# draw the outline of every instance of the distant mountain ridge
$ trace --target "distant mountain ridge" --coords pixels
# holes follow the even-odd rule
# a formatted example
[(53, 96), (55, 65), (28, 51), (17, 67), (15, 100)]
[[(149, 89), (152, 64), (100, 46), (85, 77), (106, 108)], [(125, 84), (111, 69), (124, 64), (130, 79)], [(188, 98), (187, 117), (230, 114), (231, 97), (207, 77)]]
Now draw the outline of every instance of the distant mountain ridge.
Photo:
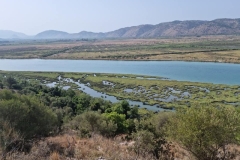
[(53, 39), (51, 38), (56, 39), (62, 39), (67, 38), (69, 37), (69, 33), (61, 31), (52, 30), (48, 30), (37, 34), (35, 37), (39, 39)]
[(22, 33), (14, 32), (9, 32), (9, 34), (0, 30), (0, 38), (12, 37), (24, 39), (24, 38), (43, 39), (71, 39), (94, 38), (98, 38), (96, 39), (103, 38), (149, 38), (166, 37), (189, 36), (217, 35), (231, 35), (240, 34), (240, 18), (236, 19), (230, 19), (224, 18), (226, 19), (218, 19), (210, 21), (193, 20), (181, 21), (175, 21), (162, 23), (155, 25), (148, 25), (150, 24), (128, 27), (119, 29), (114, 31), (103, 33), (97, 33), (84, 31), (77, 33), (70, 34), (62, 31), (50, 30), (42, 32), (36, 35), (31, 37), (26, 35)]
[(23, 33), (11, 31), (9, 30), (0, 30), (0, 38), (3, 39), (24, 39), (29, 37)]

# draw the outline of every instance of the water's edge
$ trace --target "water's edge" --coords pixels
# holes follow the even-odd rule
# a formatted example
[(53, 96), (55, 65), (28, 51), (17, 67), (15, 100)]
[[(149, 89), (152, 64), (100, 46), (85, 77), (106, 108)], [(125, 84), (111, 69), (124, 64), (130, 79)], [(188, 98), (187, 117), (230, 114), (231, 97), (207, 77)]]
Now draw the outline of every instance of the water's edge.
[[(77, 85), (79, 90), (80, 90), (85, 93), (91, 96), (91, 97), (100, 98), (101, 98), (105, 100), (111, 101), (112, 103), (116, 103), (120, 101), (117, 97), (109, 95), (108, 95), (105, 93), (99, 92), (91, 88), (85, 84), (81, 83), (78, 79), (78, 81), (74, 81), (73, 79), (69, 78), (63, 78), (59, 77), (59, 82), (62, 81), (73, 83)], [(140, 108), (145, 108), (152, 111), (171, 111), (174, 109), (164, 109), (160, 107), (160, 106), (156, 104), (157, 105), (152, 105), (144, 104), (143, 102), (135, 101), (127, 99), (126, 101), (128, 101), (129, 105), (133, 107), (134, 106), (138, 106)], [(50, 82), (52, 83), (43, 84), (49, 87), (53, 87), (57, 86), (58, 83), (56, 82)], [(64, 86), (63, 89), (67, 89), (71, 87), (69, 86)]]

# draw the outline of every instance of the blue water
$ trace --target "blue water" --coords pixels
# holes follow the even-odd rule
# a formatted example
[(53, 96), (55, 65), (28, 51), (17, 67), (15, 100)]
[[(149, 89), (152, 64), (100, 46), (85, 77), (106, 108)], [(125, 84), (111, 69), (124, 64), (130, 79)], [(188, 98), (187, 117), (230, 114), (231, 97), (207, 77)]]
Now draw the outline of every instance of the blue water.
[(94, 60), (52, 60), (30, 59), (18, 59), (14, 60), (4, 59), (0, 59), (0, 70), (17, 71), (50, 71), (73, 72), (82, 72), (105, 73), (113, 73), (134, 74), (145, 75), (158, 76), (168, 78), (172, 80), (186, 81), (199, 82), (206, 82), (220, 84), (240, 85), (240, 64), (219, 63), (201, 62), (191, 62), (169, 61), (116, 61)]

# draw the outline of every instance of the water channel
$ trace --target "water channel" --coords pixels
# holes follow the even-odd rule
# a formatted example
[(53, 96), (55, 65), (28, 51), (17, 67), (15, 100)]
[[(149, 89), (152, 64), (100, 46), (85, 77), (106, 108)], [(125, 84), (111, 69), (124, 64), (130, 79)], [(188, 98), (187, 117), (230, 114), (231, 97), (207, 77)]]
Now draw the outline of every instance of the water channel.
[[(49, 87), (54, 87), (58, 85), (62, 82), (64, 81), (68, 83), (74, 83), (79, 87), (77, 88), (87, 94), (91, 95), (93, 97), (99, 98), (103, 98), (105, 100), (111, 101), (112, 103), (116, 103), (121, 101), (114, 96), (108, 95), (107, 94), (96, 91), (88, 86), (89, 85), (84, 84), (79, 81), (77, 81), (77, 82), (69, 78), (61, 79), (63, 78), (59, 77), (59, 82), (53, 82), (44, 84)], [(138, 106), (140, 108), (145, 108), (149, 110), (156, 111), (173, 110), (171, 109), (164, 109), (159, 107), (161, 106), (157, 105), (148, 105), (138, 101), (128, 100), (127, 100), (130, 106)], [(64, 86), (63, 89), (67, 89), (71, 87), (69, 86)]]

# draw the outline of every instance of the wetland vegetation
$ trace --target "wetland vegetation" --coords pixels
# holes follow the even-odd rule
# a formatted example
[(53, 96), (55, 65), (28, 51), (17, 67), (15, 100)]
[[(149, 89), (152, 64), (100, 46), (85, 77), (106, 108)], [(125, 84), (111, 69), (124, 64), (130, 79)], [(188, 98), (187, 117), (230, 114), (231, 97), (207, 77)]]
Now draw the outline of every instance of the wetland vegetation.
[[(33, 81), (37, 83), (46, 84), (50, 84), (53, 86), (57, 86), (65, 88), (69, 88), (77, 90), (79, 89), (84, 92), (85, 88), (90, 88), (107, 95), (113, 96), (120, 100), (124, 100), (126, 99), (130, 100), (143, 102), (145, 104), (156, 105), (152, 107), (166, 108), (170, 109), (175, 108), (188, 107), (193, 105), (197, 103), (200, 104), (210, 104), (232, 106), (238, 107), (240, 99), (240, 85), (229, 85), (217, 84), (205, 83), (189, 82), (169, 80), (161, 77), (118, 74), (110, 74), (88, 73), (74, 73), (52, 72), (6, 72), (2, 71), (0, 75), (13, 75), (16, 77), (26, 79)], [(83, 83), (82, 88), (75, 83), (79, 81), (81, 85)], [(101, 98), (108, 100), (105, 96), (100, 94)], [(64, 78), (70, 78), (73, 80), (65, 81)]]

